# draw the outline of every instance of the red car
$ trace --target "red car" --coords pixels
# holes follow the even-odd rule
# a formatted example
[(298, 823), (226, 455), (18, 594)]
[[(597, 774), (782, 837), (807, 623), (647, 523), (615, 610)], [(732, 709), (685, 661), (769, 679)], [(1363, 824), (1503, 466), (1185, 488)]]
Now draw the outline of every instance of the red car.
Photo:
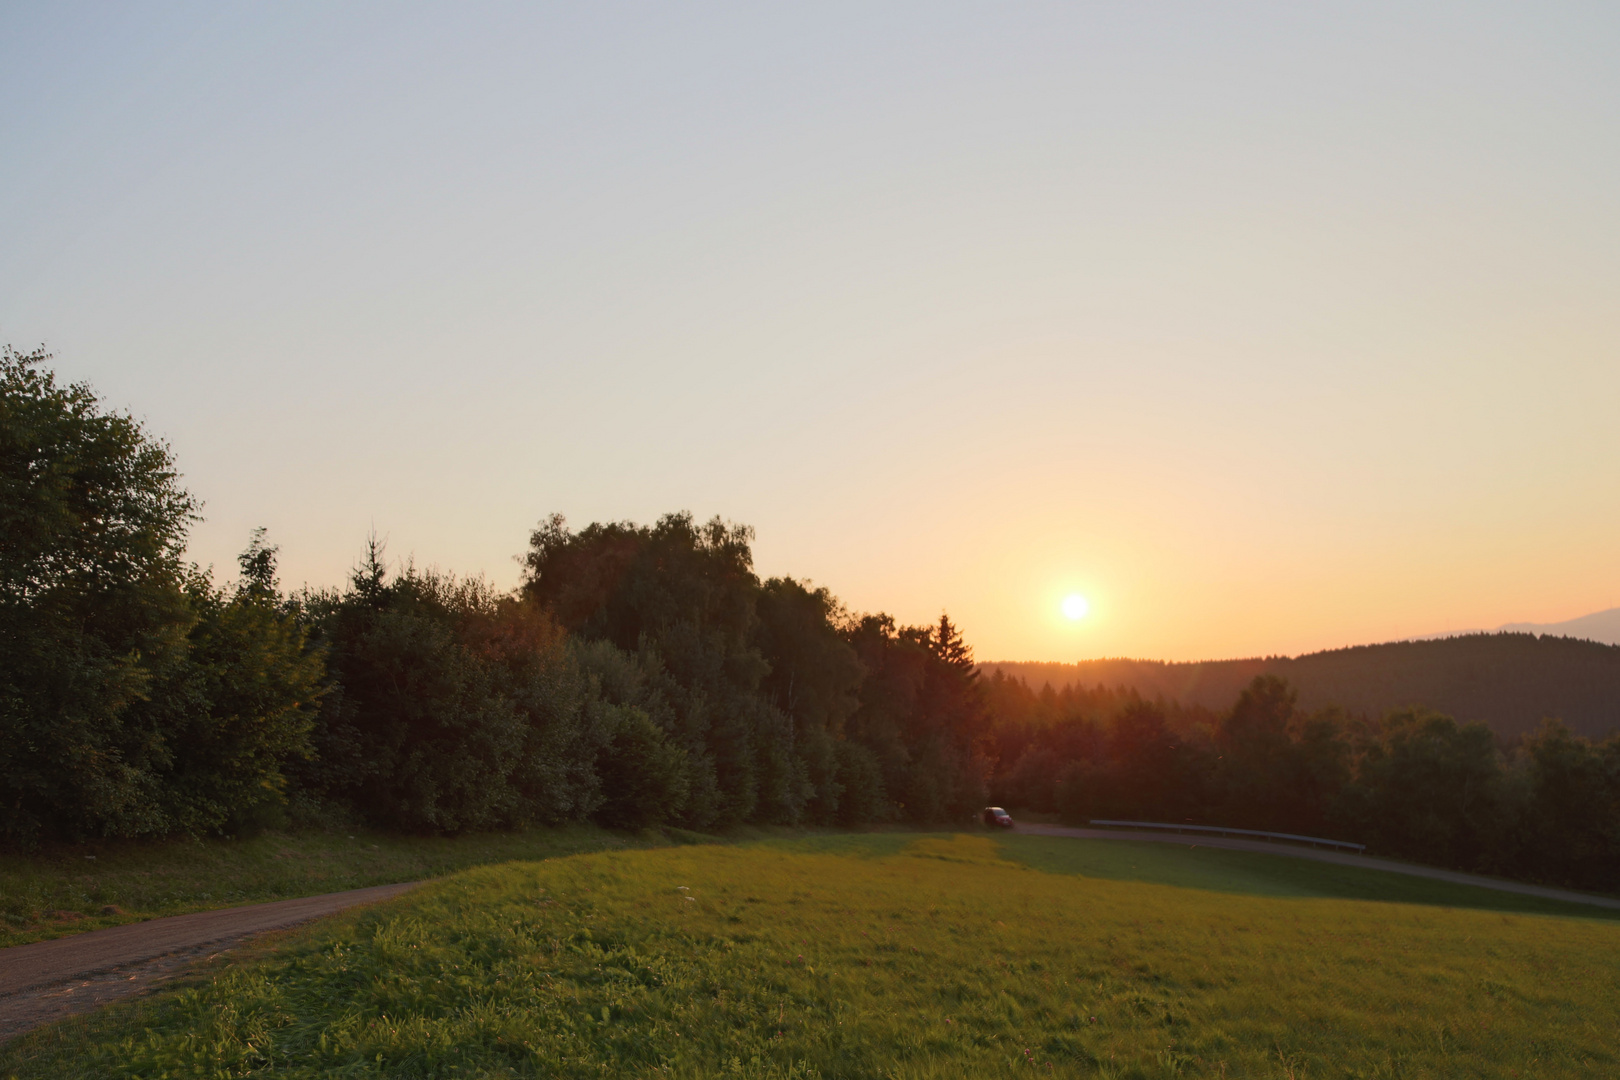
[(982, 818), (984, 825), (1006, 828), (1011, 828), (1015, 825), (1010, 815), (1003, 809), (999, 807), (988, 807), (983, 810)]

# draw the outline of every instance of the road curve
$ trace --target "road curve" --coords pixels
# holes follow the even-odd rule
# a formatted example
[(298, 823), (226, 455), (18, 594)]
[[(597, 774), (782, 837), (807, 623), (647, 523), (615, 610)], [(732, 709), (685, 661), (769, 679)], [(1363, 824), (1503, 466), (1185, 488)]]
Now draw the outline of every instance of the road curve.
[(73, 1014), (144, 988), (210, 951), (216, 952), (255, 934), (289, 927), (356, 906), (391, 899), (422, 883), (408, 882), (273, 902), (205, 911), (96, 930), (72, 936), (0, 949), (0, 1042), (50, 1020)]
[(1082, 828), (1041, 824), (1019, 824), (1016, 831), (1026, 834), (1173, 844), (1243, 851), (1311, 860), (1366, 869), (1398, 873), (1469, 886), (1609, 909), (1620, 909), (1620, 899), (1540, 886), (1306, 846), (1229, 837), (1123, 830)]

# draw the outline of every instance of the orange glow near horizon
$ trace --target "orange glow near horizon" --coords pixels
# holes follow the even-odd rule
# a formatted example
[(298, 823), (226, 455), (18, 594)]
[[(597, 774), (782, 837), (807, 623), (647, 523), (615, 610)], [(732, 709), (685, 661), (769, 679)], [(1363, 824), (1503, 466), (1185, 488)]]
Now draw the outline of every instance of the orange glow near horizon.
[(381, 23), (360, 6), (222, 6), (213, 18), (108, 4), (91, 26), (69, 6), (35, 4), (0, 35), (11, 167), (0, 173), (7, 234), (0, 248), (0, 344), (47, 343), (62, 381), (83, 381), (173, 447), (187, 488), (206, 505), (188, 556), (228, 578), (255, 527), (266, 526), (286, 588), (342, 586), (373, 533), (393, 558), (514, 587), (531, 529), (554, 512), (576, 527), (687, 511), (753, 526), (757, 571), (824, 584), (849, 609), (931, 626), (945, 610), (981, 660), (1208, 659), (1296, 653), (1527, 622), (1553, 623), (1620, 606), (1620, 336), (1614, 146), (1620, 145), (1620, 18), (1500, 4), (1460, 39), (1453, 15), (1303, 5), (1286, 21), (1261, 8), (1168, 18), (1149, 5), (777, 6), (754, 20), (703, 5), (634, 27), (604, 5), (414, 6)]

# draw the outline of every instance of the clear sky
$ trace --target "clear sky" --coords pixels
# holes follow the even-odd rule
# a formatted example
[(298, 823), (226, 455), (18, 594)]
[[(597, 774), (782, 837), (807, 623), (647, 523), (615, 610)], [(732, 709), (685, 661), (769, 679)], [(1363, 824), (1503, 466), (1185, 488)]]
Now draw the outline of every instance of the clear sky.
[[(57, 366), (169, 438), (206, 513), (192, 555), (226, 570), (257, 524), (281, 545), (287, 584), (340, 582), (374, 527), (395, 555), (512, 584), (529, 527), (555, 510), (577, 525), (684, 509), (753, 524), (760, 572), (811, 577), (859, 609), (925, 622), (948, 609), (984, 659), (1205, 658), (1299, 651), (1517, 621), (1557, 621), (1620, 604), (1620, 8), (1612, 4), (948, 4), (910, 4), (0, 4), (0, 341), (51, 348)], [(1070, 624), (1058, 605), (1072, 591), (1090, 599), (1090, 615)]]

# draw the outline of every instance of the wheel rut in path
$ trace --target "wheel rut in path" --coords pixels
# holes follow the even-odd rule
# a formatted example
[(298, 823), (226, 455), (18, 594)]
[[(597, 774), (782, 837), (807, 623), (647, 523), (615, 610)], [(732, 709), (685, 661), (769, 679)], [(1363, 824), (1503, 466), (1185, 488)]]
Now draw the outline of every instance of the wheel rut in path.
[(147, 988), (179, 973), (193, 961), (215, 955), (255, 934), (287, 928), (353, 907), (391, 899), (422, 883), (409, 882), (155, 919), (0, 950), (0, 1042), (50, 1021), (73, 1015)]

